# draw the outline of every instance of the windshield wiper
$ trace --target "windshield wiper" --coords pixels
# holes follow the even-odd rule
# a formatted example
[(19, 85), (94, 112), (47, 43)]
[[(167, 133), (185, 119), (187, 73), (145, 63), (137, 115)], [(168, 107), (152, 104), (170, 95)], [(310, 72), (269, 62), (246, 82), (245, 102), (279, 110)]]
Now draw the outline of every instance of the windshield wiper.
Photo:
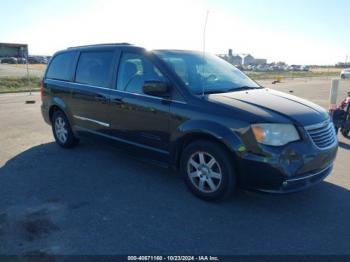
[(242, 86), (240, 87), (231, 88), (227, 90), (225, 91), (227, 92), (238, 91), (247, 90), (255, 89), (259, 89), (263, 88), (259, 86), (254, 87), (248, 86)]
[(223, 90), (212, 90), (204, 91), (204, 94), (209, 94), (224, 93), (236, 91), (248, 90), (255, 89), (260, 89), (264, 87), (257, 86), (257, 87), (246, 86), (242, 86), (240, 87), (236, 87)]
[(224, 93), (227, 91), (225, 90), (210, 90), (202, 92), (205, 94), (213, 94), (220, 93)]

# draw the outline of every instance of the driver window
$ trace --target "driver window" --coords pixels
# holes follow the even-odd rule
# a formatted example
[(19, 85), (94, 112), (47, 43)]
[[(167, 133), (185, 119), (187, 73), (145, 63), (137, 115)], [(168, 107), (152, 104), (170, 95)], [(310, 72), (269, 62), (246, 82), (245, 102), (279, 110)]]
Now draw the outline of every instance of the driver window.
[(141, 55), (137, 54), (128, 53), (124, 53), (121, 59), (120, 66), (118, 74), (117, 89), (123, 91), (141, 94), (143, 93), (142, 88), (145, 81), (155, 80), (158, 81), (165, 81), (165, 79), (161, 72), (145, 57)]

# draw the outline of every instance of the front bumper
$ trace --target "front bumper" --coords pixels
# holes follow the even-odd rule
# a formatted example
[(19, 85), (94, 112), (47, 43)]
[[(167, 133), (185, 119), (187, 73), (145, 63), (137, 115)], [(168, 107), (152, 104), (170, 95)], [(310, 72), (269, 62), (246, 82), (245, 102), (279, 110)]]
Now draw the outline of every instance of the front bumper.
[(294, 178), (287, 179), (283, 181), (281, 186), (279, 187), (281, 188), (271, 189), (258, 188), (256, 189), (263, 192), (272, 193), (290, 193), (300, 191), (309, 187), (322, 181), (330, 174), (333, 169), (333, 165), (330, 165), (330, 166), (320, 171), (319, 172), (306, 174), (302, 176)]
[(333, 163), (337, 154), (338, 144), (324, 150), (319, 149), (309, 140), (291, 143), (283, 147), (262, 147), (260, 154), (249, 152), (240, 155), (237, 167), (239, 176), (238, 181), (241, 187), (261, 191), (275, 193), (288, 193), (302, 190), (323, 180), (330, 174), (333, 168)]

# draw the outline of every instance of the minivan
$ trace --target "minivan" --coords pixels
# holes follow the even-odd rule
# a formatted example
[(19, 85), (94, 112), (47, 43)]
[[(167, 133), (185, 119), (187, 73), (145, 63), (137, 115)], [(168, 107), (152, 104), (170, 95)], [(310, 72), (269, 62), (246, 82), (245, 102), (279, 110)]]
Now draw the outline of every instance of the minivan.
[(215, 200), (227, 197), (238, 188), (275, 193), (288, 193), (304, 189), (321, 181), (331, 173), (336, 155), (338, 144), (333, 124), (324, 109), (310, 102), (285, 93), (262, 87), (232, 65), (218, 57), (204, 52), (173, 50), (158, 50), (150, 51), (132, 44), (104, 44), (75, 47), (57, 52), (50, 61), (44, 75), (41, 88), (42, 102), (42, 114), (45, 121), (52, 126), (53, 134), (58, 145), (67, 149), (78, 144), (80, 138), (87, 135), (100, 137), (149, 152), (154, 153), (165, 161), (182, 175), (189, 189), (200, 198), (207, 200)]

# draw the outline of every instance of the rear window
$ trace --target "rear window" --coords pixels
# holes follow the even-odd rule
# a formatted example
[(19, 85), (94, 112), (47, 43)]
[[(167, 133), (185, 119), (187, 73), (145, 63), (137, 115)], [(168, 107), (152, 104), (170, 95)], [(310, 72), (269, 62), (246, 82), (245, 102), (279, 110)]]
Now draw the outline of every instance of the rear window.
[(48, 69), (46, 76), (48, 78), (67, 81), (71, 80), (72, 75), (73, 71), (75, 56), (76, 52), (68, 52), (66, 53), (58, 54), (57, 56), (53, 57)]
[(103, 87), (108, 87), (111, 73), (112, 71), (113, 51), (104, 51), (102, 52), (82, 52), (80, 56), (77, 68), (75, 82), (86, 84)]

